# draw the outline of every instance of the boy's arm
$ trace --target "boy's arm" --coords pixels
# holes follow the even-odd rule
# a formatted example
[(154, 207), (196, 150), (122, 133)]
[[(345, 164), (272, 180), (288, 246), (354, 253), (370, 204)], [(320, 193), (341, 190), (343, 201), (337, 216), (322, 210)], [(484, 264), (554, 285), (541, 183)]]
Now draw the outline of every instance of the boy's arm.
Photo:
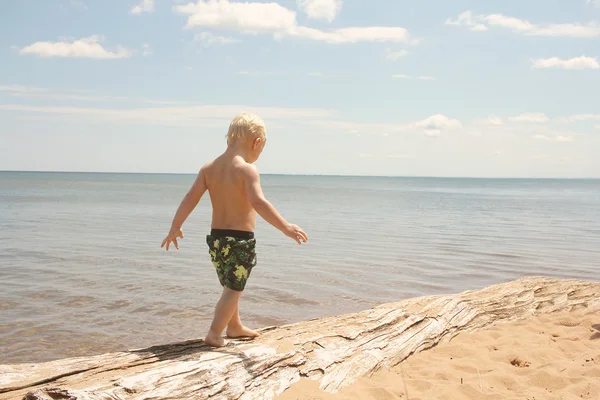
[(297, 226), (289, 223), (284, 219), (270, 202), (264, 196), (260, 183), (260, 176), (257, 169), (254, 165), (249, 164), (244, 167), (244, 179), (245, 189), (249, 200), (252, 206), (262, 218), (287, 236), (295, 240), (300, 244), (303, 240), (305, 243), (308, 239), (307, 235)]
[(184, 222), (198, 204), (207, 189), (204, 173), (204, 166), (199, 172), (194, 182), (184, 197), (179, 206), (172, 222), (171, 231), (180, 230)]
[(182, 231), (181, 233), (181, 228), (186, 219), (197, 205), (207, 189), (204, 173), (204, 166), (198, 174), (195, 181), (184, 197), (179, 206), (173, 219), (169, 233), (162, 243), (161, 248), (166, 245), (167, 252), (172, 241), (176, 248), (179, 249), (177, 238), (184, 238)]

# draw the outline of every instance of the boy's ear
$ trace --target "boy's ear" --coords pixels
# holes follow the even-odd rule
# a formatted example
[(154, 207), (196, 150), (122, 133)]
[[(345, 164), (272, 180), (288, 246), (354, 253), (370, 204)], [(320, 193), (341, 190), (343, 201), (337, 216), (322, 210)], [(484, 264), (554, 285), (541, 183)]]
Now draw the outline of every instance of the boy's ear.
[(253, 144), (253, 149), (257, 149), (260, 145), (263, 140), (262, 138), (258, 137), (254, 139)]

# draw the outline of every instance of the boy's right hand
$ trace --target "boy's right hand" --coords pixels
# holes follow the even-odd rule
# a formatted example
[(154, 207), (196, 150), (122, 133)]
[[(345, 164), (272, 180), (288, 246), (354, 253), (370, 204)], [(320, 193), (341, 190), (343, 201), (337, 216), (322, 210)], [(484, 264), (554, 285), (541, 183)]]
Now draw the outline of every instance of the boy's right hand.
[(299, 244), (303, 242), (307, 242), (308, 241), (308, 237), (304, 231), (298, 226), (294, 224), (289, 224), (284, 231), (284, 234), (289, 237), (293, 239)]
[(177, 239), (178, 238), (184, 239), (183, 233), (180, 229), (176, 229), (172, 228), (169, 233), (162, 242), (161, 247), (162, 248), (166, 246), (166, 250), (167, 252), (172, 241), (176, 248), (177, 249), (179, 249), (179, 245)]

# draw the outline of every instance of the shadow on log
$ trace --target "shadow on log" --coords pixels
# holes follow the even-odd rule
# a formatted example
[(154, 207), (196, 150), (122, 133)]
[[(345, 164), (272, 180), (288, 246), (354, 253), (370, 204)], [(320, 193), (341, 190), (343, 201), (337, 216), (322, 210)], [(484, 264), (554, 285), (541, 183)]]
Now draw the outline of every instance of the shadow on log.
[(506, 322), (558, 311), (580, 310), (592, 312), (600, 312), (600, 283), (542, 278), (527, 278), (474, 291), (451, 295), (420, 297), (378, 307), (358, 313), (307, 321), (296, 324), (262, 329), (260, 339), (252, 341), (232, 341), (229, 346), (217, 350), (207, 347), (201, 339), (91, 357), (72, 358), (35, 364), (0, 365), (0, 399), (68, 399), (72, 400), (159, 399), (271, 399), (282, 392), (302, 377), (318, 380), (323, 391), (334, 392), (354, 382), (357, 377), (368, 375), (381, 368), (393, 367), (414, 353), (430, 348), (463, 332), (482, 329), (499, 322)]

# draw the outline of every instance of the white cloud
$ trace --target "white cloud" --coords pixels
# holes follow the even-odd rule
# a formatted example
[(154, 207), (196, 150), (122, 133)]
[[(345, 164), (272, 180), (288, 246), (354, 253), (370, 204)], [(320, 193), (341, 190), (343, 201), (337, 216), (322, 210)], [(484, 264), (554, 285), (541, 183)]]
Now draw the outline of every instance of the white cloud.
[(288, 35), (303, 38), (326, 42), (332, 44), (345, 44), (363, 42), (398, 42), (413, 43), (406, 29), (399, 27), (355, 27), (341, 28), (330, 31), (323, 31), (316, 29), (298, 26), (288, 32)]
[(448, 19), (446, 21), (446, 25), (450, 25), (459, 26), (464, 25), (468, 26), (470, 30), (477, 31), (485, 31), (488, 29), (487, 26), (475, 21), (473, 17), (472, 11), (466, 11), (461, 13), (456, 20)]
[(564, 136), (558, 135), (554, 137), (550, 137), (545, 135), (539, 134), (534, 136), (535, 139), (542, 140), (558, 142), (572, 142), (573, 138), (569, 136)]
[(433, 137), (440, 136), (441, 132), (440, 130), (434, 129), (429, 129), (424, 131), (425, 135)]
[(576, 115), (572, 115), (565, 118), (561, 118), (561, 122), (569, 122), (590, 121), (600, 121), (600, 114), (578, 114)]
[(81, 0), (70, 0), (70, 2), (71, 6), (86, 9), (88, 9), (87, 5)]
[(261, 76), (265, 77), (266, 76), (270, 76), (274, 74), (272, 71), (267, 71), (253, 70), (255, 71), (249, 70), (240, 70), (236, 72), (237, 75), (250, 76)]
[(248, 111), (257, 113), (267, 120), (296, 120), (301, 121), (307, 118), (326, 118), (332, 115), (331, 111), (317, 108), (313, 109), (265, 107), (252, 107), (231, 105), (227, 106), (209, 105), (191, 106), (140, 107), (125, 109), (96, 108), (49, 106), (31, 106), (4, 104), (0, 104), (0, 110), (30, 114), (38, 114), (73, 120), (94, 120), (106, 122), (119, 122), (139, 124), (154, 124), (166, 126), (224, 126), (233, 116), (242, 111)]
[(473, 31), (485, 31), (492, 27), (497, 27), (507, 29), (517, 33), (534, 36), (545, 36), (591, 38), (600, 36), (600, 25), (596, 22), (591, 22), (587, 24), (568, 23), (556, 24), (535, 24), (528, 21), (500, 14), (478, 15), (474, 15), (472, 11), (466, 11), (458, 15), (458, 19), (446, 19), (446, 25), (466, 26)]
[(385, 53), (386, 53), (386, 57), (387, 59), (392, 61), (396, 61), (400, 58), (405, 56), (408, 55), (408, 51), (404, 50), (396, 51), (391, 50), (390, 48), (386, 48)]
[(302, 38), (334, 44), (339, 44), (363, 42), (397, 42), (414, 43), (407, 30), (400, 27), (349, 27), (326, 31), (297, 25), (296, 13), (276, 3), (229, 2), (228, 0), (200, 0), (195, 4), (174, 6), (174, 11), (188, 16), (186, 28), (207, 27), (238, 32), (250, 35), (265, 34), (272, 34), (275, 38), (292, 37)]
[(86, 95), (69, 93), (53, 92), (14, 92), (10, 94), (14, 97), (33, 99), (40, 99), (58, 101), (104, 101), (125, 100), (129, 99), (125, 97), (110, 96), (92, 95)]
[(401, 74), (395, 74), (391, 76), (394, 79), (415, 79), (422, 80), (433, 81), (437, 79), (435, 77), (427, 76), (422, 76), (414, 77), (409, 75)]
[(414, 155), (406, 154), (390, 154), (386, 157), (393, 159), (413, 159), (418, 158)]
[(596, 8), (600, 8), (600, 0), (586, 0), (586, 4), (595, 6)]
[(227, 0), (211, 1), (205, 1), (199, 0), (197, 4), (190, 3), (186, 5), (173, 7), (176, 12), (189, 15), (187, 23), (188, 28), (200, 26), (205, 26), (253, 34), (262, 33), (279, 33), (284, 32), (296, 26), (296, 13), (276, 3), (231, 3)]
[(442, 131), (446, 130), (457, 129), (463, 127), (460, 121), (455, 119), (451, 119), (444, 115), (437, 114), (418, 122), (414, 123), (415, 127), (423, 129), (425, 134), (429, 136), (436, 136), (440, 135)]
[(572, 142), (573, 140), (574, 139), (570, 136), (559, 136), (561, 135), (555, 137), (555, 139), (556, 142)]
[(323, 77), (323, 74), (319, 72), (312, 72), (308, 74), (310, 75), (308, 76), (317, 77)]
[(232, 38), (213, 34), (209, 32), (200, 32), (195, 35), (194, 38), (195, 41), (200, 42), (205, 46), (203, 47), (208, 47), (214, 45), (218, 45), (231, 44), (239, 42), (239, 40)]
[(473, 31), (486, 31), (488, 30), (487, 26), (480, 24), (476, 24), (470, 28)]
[(154, 0), (141, 0), (141, 2), (137, 5), (132, 8), (130, 12), (134, 14), (138, 15), (145, 12), (150, 13), (154, 11)]
[(323, 19), (332, 22), (342, 9), (342, 0), (297, 0), (298, 8), (305, 12), (310, 19)]
[[(329, 132), (335, 129), (356, 135), (360, 133), (386, 136), (404, 131), (409, 134), (422, 133), (428, 136), (438, 136), (444, 132), (462, 128), (461, 122), (441, 114), (433, 115), (420, 121), (400, 123), (364, 123), (335, 119), (336, 113), (330, 109), (316, 108), (252, 107), (237, 105), (218, 105), (174, 104), (174, 102), (155, 100), (121, 98), (128, 101), (126, 108), (114, 106), (114, 101), (105, 96), (97, 96), (96, 101), (102, 98), (112, 105), (95, 107), (85, 106), (58, 106), (7, 104), (0, 104), (0, 112), (7, 111), (22, 116), (23, 118), (64, 122), (83, 123), (97, 122), (135, 124), (143, 125), (150, 124), (165, 126), (195, 127), (200, 126), (225, 126), (232, 116), (244, 110), (257, 113), (267, 120), (283, 120), (298, 125), (314, 126)], [(157, 106), (128, 105), (132, 101), (157, 104)], [(10, 86), (10, 90), (29, 91)]]
[(95, 94), (88, 91), (82, 90), (64, 89), (52, 90), (44, 88), (18, 85), (0, 85), (0, 92), (4, 92), (13, 97), (32, 99), (38, 99), (58, 101), (88, 101), (96, 102), (132, 101), (148, 104), (175, 105), (190, 104), (189, 102), (174, 101), (168, 100), (157, 100), (141, 98), (134, 98), (122, 96), (102, 95)]
[(90, 58), (95, 59), (116, 59), (129, 57), (132, 55), (132, 51), (121, 46), (119, 46), (113, 51), (105, 49), (100, 43), (104, 38), (100, 35), (94, 35), (92, 36), (70, 41), (67, 39), (57, 42), (37, 42), (21, 49), (19, 53), (23, 55), (29, 54), (33, 54), (43, 58), (56, 57)]
[(360, 158), (375, 158), (382, 159), (386, 158), (391, 159), (414, 159), (418, 158), (414, 155), (408, 154), (380, 154), (378, 155), (370, 153), (362, 153), (357, 156)]
[(516, 117), (510, 117), (509, 120), (517, 122), (543, 123), (548, 121), (550, 119), (543, 113), (524, 113)]
[(146, 57), (153, 55), (153, 51), (150, 45), (146, 43), (142, 45), (142, 54), (145, 58)]
[(19, 85), (0, 85), (0, 92), (19, 93), (35, 93), (44, 92), (46, 89), (36, 87), (32, 87)]
[(540, 59), (534, 60), (532, 68), (538, 68), (536, 69), (547, 68), (555, 68), (576, 70), (587, 69), (600, 69), (600, 62), (595, 58), (583, 56), (567, 59), (561, 59), (557, 57), (548, 58), (544, 59)]
[(489, 115), (486, 119), (482, 119), (474, 121), (478, 124), (487, 125), (498, 126), (503, 125), (503, 122), (501, 118), (495, 115)]
[(358, 135), (356, 134), (387, 136), (397, 133), (405, 132), (410, 134), (415, 133), (424, 133), (429, 136), (436, 136), (447, 130), (453, 130), (462, 127), (461, 122), (455, 119), (451, 119), (444, 115), (438, 114), (419, 121), (392, 123), (369, 123), (357, 122), (349, 120), (338, 120), (330, 118), (326, 119), (307, 119), (295, 121), (296, 123), (309, 125), (318, 130), (322, 130), (329, 132), (335, 130), (349, 134)]
[(594, 128), (600, 130), (600, 124), (596, 124), (598, 125), (594, 125)]
[[(365, 123), (348, 120), (337, 120), (333, 118), (299, 121), (298, 123), (314, 126), (316, 130), (322, 130), (326, 132), (336, 131), (356, 135), (360, 132), (361, 136), (367, 135), (388, 136), (400, 134), (406, 135), (421, 134), (432, 137), (449, 134), (459, 133), (463, 141), (466, 136), (491, 137), (495, 135), (508, 136), (531, 137), (535, 135), (545, 136), (549, 141), (558, 142), (566, 142), (573, 141), (578, 137), (585, 137), (587, 133), (577, 132), (547, 124), (530, 125), (527, 118), (540, 121), (542, 113), (538, 116), (525, 114), (525, 117), (516, 117), (522, 122), (506, 124), (506, 120), (492, 114), (486, 119), (476, 119), (469, 124), (465, 125), (458, 119), (451, 118), (443, 114), (436, 114), (419, 121), (391, 123)], [(597, 119), (600, 121), (600, 114)]]

